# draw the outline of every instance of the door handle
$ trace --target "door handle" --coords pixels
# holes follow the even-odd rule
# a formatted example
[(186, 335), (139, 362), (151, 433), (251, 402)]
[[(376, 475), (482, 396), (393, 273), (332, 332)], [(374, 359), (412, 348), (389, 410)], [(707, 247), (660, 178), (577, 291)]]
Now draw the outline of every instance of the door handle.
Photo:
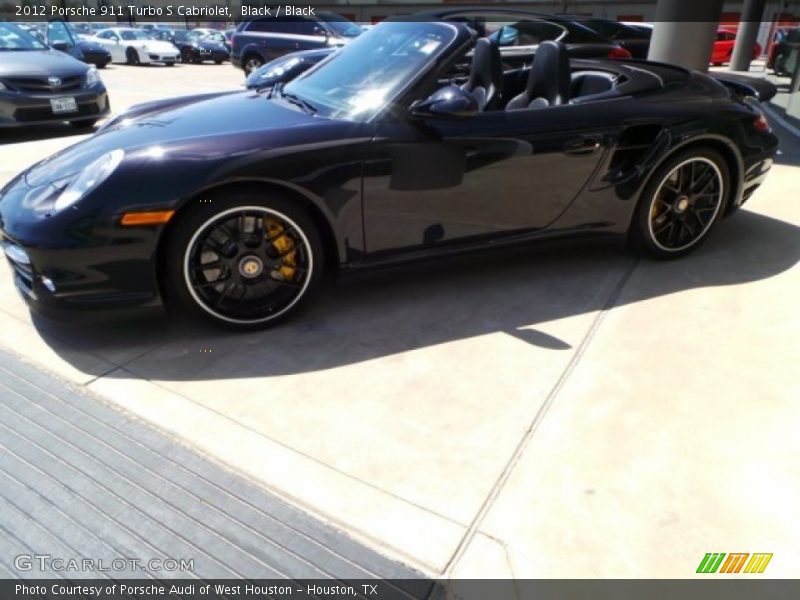
[(602, 144), (602, 136), (586, 136), (566, 143), (564, 147), (564, 151), (566, 154), (575, 156), (588, 155), (592, 154), (599, 150)]

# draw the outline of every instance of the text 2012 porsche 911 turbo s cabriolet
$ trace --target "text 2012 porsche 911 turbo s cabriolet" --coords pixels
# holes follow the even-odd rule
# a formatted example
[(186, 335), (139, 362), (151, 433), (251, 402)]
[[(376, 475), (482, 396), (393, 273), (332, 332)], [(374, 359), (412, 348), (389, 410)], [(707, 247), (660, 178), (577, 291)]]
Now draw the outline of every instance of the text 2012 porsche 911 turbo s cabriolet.
[[(533, 65), (503, 72), (497, 45), (462, 23), (389, 21), (375, 27), (289, 83), (260, 92), (247, 91), (179, 98), (139, 105), (113, 119), (95, 135), (22, 172), (0, 192), (0, 227), (5, 254), (13, 267), (18, 287), (33, 306), (82, 308), (166, 303), (235, 327), (252, 328), (274, 323), (289, 314), (316, 291), (324, 268), (353, 269), (562, 235), (595, 233), (629, 235), (640, 249), (657, 257), (679, 257), (705, 240), (716, 223), (750, 197), (769, 171), (778, 144), (755, 99), (745, 98), (709, 77), (664, 64), (607, 60), (570, 60), (558, 42), (545, 42), (538, 48)], [(451, 68), (470, 56), (471, 68), (467, 78), (453, 80)]]

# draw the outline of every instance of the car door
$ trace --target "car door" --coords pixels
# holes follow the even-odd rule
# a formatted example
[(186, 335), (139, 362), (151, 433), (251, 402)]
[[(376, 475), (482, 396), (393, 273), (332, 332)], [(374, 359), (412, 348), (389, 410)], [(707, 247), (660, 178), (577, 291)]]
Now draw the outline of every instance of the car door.
[(736, 35), (734, 33), (726, 31), (717, 31), (716, 40), (713, 46), (712, 57), (712, 63), (717, 64), (721, 64), (730, 60)]
[(369, 253), (407, 249), (479, 237), (498, 237), (510, 234), (533, 233), (547, 228), (570, 204), (590, 178), (605, 147), (604, 136), (589, 126), (589, 107), (583, 103), (549, 108), (486, 112), (461, 120), (430, 119), (417, 121), (400, 119), (383, 125), (370, 146), (363, 182), (363, 202), (366, 248)]
[(125, 60), (124, 54), (124, 50), (121, 44), (118, 35), (111, 29), (101, 31), (97, 34), (96, 39), (100, 43), (110, 52), (113, 62), (121, 62)]
[(325, 26), (321, 22), (315, 21), (301, 17), (297, 17), (295, 21), (296, 45), (297, 50), (304, 50), (321, 48), (326, 45), (330, 34)]
[(72, 34), (64, 21), (55, 19), (48, 21), (46, 29), (47, 42), (51, 47), (70, 55), (79, 60), (83, 60), (83, 55), (78, 47)]

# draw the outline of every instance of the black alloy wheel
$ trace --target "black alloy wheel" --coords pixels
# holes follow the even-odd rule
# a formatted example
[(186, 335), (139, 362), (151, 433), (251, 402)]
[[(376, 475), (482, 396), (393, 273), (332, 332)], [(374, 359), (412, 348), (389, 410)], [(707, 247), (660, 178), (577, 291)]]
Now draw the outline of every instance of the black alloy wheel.
[(652, 255), (659, 258), (677, 258), (690, 252), (703, 242), (720, 216), (724, 213), (729, 182), (729, 170), (724, 158), (714, 150), (704, 148), (690, 150), (671, 159), (656, 172), (642, 196), (632, 228), (632, 233), (639, 246)]
[(263, 60), (259, 57), (255, 55), (250, 55), (245, 59), (244, 64), (244, 69), (246, 74), (248, 75), (259, 68), (264, 64)]
[(175, 300), (195, 312), (221, 324), (240, 329), (255, 329), (272, 325), (300, 306), (305, 299), (313, 295), (320, 282), (323, 264), (321, 240), (313, 222), (304, 211), (291, 202), (280, 198), (266, 200), (254, 194), (238, 193), (228, 197), (215, 199), (197, 204), (184, 214), (168, 237), (166, 287), (168, 301)]
[(128, 64), (133, 65), (140, 65), (140, 60), (137, 49), (130, 47), (126, 51), (126, 59)]

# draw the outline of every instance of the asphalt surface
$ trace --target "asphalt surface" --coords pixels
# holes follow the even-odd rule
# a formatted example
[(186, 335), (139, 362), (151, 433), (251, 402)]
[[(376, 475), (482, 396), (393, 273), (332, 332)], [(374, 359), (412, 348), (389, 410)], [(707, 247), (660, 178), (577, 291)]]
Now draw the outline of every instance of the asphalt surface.
[[(381, 556), (148, 427), (107, 406), (84, 391), (77, 390), (4, 352), (0, 354), (0, 577), (98, 577), (98, 572), (65, 570), (53, 560), (42, 565), (36, 560), (15, 564), (15, 556), (45, 555), (62, 560), (90, 558), (112, 567), (116, 558), (140, 560), (142, 564), (118, 563), (122, 568), (99, 574), (105, 578), (280, 578), (303, 579), (331, 578), (354, 579), (382, 577), (394, 579), (418, 578), (419, 574)], [(429, 584), (411, 579), (397, 597), (418, 597), (426, 594)]]

